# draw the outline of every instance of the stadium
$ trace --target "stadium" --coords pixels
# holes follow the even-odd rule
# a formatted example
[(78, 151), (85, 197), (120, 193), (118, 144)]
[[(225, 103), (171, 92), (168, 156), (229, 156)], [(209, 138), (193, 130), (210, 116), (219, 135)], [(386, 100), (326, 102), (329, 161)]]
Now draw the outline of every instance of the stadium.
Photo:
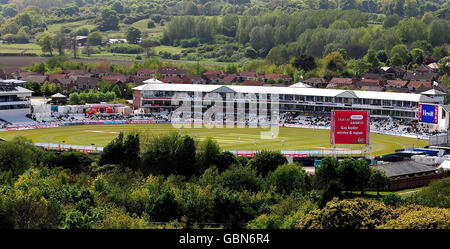
[[(248, 157), (260, 150), (280, 150), (289, 157), (309, 157), (330, 155), (332, 148), (330, 141), (330, 113), (334, 110), (370, 110), (370, 130), (373, 138), (368, 152), (366, 146), (358, 145), (341, 146), (333, 151), (343, 156), (375, 156), (393, 152), (399, 149), (427, 146), (429, 137), (447, 131), (450, 109), (431, 97), (420, 94), (307, 88), (295, 84), (290, 87), (272, 87), (227, 85), (145, 84), (134, 88), (133, 109), (119, 104), (53, 105), (36, 101), (31, 105), (31, 91), (10, 83), (4, 84), (3, 94), (4, 101), (1, 106), (9, 106), (0, 111), (3, 129), (0, 137), (8, 141), (16, 136), (23, 136), (42, 146), (58, 148), (72, 148), (89, 151), (99, 151), (121, 131), (138, 130), (147, 130), (153, 134), (162, 134), (172, 131), (190, 135), (200, 140), (210, 137), (216, 140), (223, 148)], [(217, 97), (223, 102), (222, 116), (212, 114), (216, 127), (208, 129), (203, 118), (206, 112), (218, 102)], [(419, 121), (419, 109), (423, 106), (435, 108), (436, 119), (425, 122)], [(174, 126), (173, 114), (189, 100), (193, 100), (193, 106), (182, 109), (183, 126)], [(279, 126), (280, 132), (275, 138), (272, 132), (272, 139), (261, 139), (259, 133), (269, 130), (271, 126)], [(268, 108), (267, 119), (259, 120), (256, 116), (262, 105)], [(231, 114), (233, 128), (217, 128), (218, 123), (226, 124)], [(277, 108), (275, 113), (271, 111), (275, 103)], [(17, 106), (17, 98), (23, 101)], [(276, 95), (276, 102), (270, 99)], [(258, 101), (263, 104), (255, 105)]]

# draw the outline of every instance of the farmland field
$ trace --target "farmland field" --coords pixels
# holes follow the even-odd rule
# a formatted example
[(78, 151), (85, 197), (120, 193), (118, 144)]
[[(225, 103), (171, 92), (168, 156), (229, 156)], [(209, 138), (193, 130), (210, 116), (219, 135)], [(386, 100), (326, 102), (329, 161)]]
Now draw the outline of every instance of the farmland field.
[[(186, 134), (193, 136), (197, 135), (197, 139), (201, 141), (209, 137), (217, 141), (223, 149), (230, 150), (260, 150), (264, 149), (285, 150), (320, 150), (320, 147), (330, 147), (329, 138), (329, 130), (290, 128), (280, 127), (278, 136), (273, 139), (260, 139), (260, 131), (269, 131), (269, 129), (245, 127), (247, 128), (183, 128), (181, 131), (183, 135)], [(62, 143), (74, 145), (89, 145), (104, 146), (115, 137), (121, 131), (140, 131), (149, 132), (154, 135), (166, 134), (170, 132), (178, 132), (178, 129), (173, 128), (170, 124), (145, 124), (141, 125), (98, 125), (72, 126), (29, 130), (0, 132), (0, 137), (9, 141), (16, 136), (23, 136), (33, 140), (33, 142), (52, 143)], [(396, 149), (428, 145), (428, 141), (394, 136), (376, 134), (372, 133), (371, 137), (373, 152), (374, 155), (386, 154), (392, 152)], [(361, 148), (357, 145), (354, 145), (355, 150)], [(281, 145), (281, 139), (284, 139), (284, 146)]]

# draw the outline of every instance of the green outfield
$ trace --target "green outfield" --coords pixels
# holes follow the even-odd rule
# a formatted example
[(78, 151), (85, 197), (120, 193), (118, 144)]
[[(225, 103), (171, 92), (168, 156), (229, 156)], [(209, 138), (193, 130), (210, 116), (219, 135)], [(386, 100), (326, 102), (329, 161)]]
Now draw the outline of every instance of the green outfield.
[[(198, 138), (200, 141), (210, 137), (217, 141), (223, 149), (232, 150), (260, 150), (264, 149), (283, 150), (321, 150), (321, 147), (330, 148), (329, 137), (329, 130), (290, 128), (280, 127), (278, 136), (273, 139), (261, 139), (260, 132), (265, 131), (269, 131), (269, 129), (245, 127), (247, 128), (182, 128), (181, 132)], [(36, 129), (30, 130), (0, 132), (0, 137), (6, 140), (10, 140), (16, 136), (23, 136), (33, 140), (33, 142), (52, 143), (62, 143), (76, 145), (89, 145), (104, 146), (115, 137), (121, 131), (144, 131), (156, 135), (180, 131), (169, 124), (152, 124), (132, 125), (128, 124), (126, 125), (102, 125), (70, 126), (55, 128)], [(374, 155), (384, 154), (392, 152), (396, 149), (428, 145), (428, 141), (394, 136), (375, 134), (371, 133), (372, 149)], [(282, 140), (284, 140), (284, 146), (280, 145)], [(353, 147), (359, 149), (358, 144)]]

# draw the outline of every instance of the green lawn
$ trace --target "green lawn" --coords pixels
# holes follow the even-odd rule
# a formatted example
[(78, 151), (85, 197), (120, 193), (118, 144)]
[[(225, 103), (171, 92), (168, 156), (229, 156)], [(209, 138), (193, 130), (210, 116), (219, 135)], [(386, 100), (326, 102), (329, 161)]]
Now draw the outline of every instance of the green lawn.
[[(234, 150), (260, 150), (265, 149), (288, 150), (321, 150), (317, 147), (330, 147), (329, 140), (329, 130), (318, 130), (280, 127), (278, 137), (271, 139), (261, 139), (260, 134), (261, 131), (270, 131), (267, 129), (245, 127), (247, 128), (182, 128), (182, 134), (187, 134), (193, 136), (197, 133), (198, 140), (203, 140), (209, 137), (213, 138), (220, 144), (223, 149)], [(100, 133), (94, 131), (107, 132), (113, 132), (137, 130), (142, 131), (148, 131), (155, 135), (160, 134), (166, 134), (172, 131), (179, 131), (168, 124), (153, 124), (151, 125), (103, 125), (81, 126), (71, 126), (55, 128), (0, 132), (0, 137), (4, 139), (9, 140), (19, 135), (24, 136), (37, 142), (60, 143), (65, 140), (65, 144), (82, 145), (89, 145), (93, 143), (99, 146), (104, 146), (118, 134), (111, 133)], [(376, 155), (389, 153), (397, 149), (415, 146), (424, 146), (428, 144), (428, 141), (386, 135), (372, 134), (371, 139), (373, 143), (373, 154)], [(281, 139), (284, 139), (284, 146), (281, 146)], [(359, 145), (353, 148), (360, 149)], [(257, 145), (253, 145), (256, 139)]]
[(39, 55), (43, 53), (42, 52), (40, 46), (36, 44), (32, 43), (28, 43), (24, 44), (0, 44), (0, 53), (34, 53)]

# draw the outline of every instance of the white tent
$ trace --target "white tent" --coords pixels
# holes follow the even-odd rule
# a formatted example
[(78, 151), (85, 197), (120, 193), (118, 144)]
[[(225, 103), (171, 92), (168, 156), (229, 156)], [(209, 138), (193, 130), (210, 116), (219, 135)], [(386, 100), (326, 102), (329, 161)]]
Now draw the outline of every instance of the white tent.
[(450, 160), (446, 160), (442, 162), (438, 168), (439, 169), (444, 169), (442, 170), (446, 171), (450, 170)]
[(160, 84), (164, 82), (157, 80), (159, 79), (152, 78), (144, 81), (142, 82), (145, 84)]

